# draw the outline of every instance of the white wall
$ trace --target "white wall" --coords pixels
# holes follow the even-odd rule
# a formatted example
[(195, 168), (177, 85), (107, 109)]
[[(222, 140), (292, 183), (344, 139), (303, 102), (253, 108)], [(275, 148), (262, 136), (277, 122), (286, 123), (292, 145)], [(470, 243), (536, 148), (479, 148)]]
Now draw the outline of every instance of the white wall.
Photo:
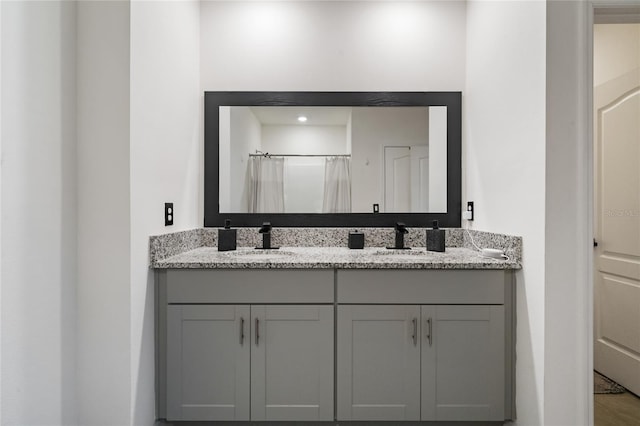
[(428, 109), (429, 119), (429, 160), (428, 181), (429, 185), (428, 192), (429, 197), (428, 212), (447, 212), (447, 118), (447, 107), (435, 106)]
[(371, 212), (373, 203), (378, 203), (384, 209), (383, 177), (384, 161), (383, 146), (404, 146), (427, 145), (429, 134), (428, 112), (426, 108), (398, 108), (362, 107), (352, 109), (352, 212)]
[(475, 201), (474, 229), (523, 236), (523, 269), (517, 273), (517, 358), (516, 387), (518, 424), (529, 425), (550, 424), (544, 421), (545, 339), (545, 95), (546, 3), (539, 1), (520, 2), (497, 2), (469, 1), (467, 8), (467, 77), (464, 95), (465, 177), (466, 199)]
[(593, 40), (594, 48), (594, 75), (593, 73), (594, 87), (611, 80), (621, 76), (635, 69), (640, 68), (640, 24), (598, 24), (594, 26), (594, 36)]
[(2, 367), (0, 377), (2, 425), (75, 425), (75, 335), (76, 235), (75, 90), (74, 48), (75, 42), (75, 4), (51, 0), (51, 2), (4, 2), (0, 3), (1, 19), (1, 59), (2, 69), (1, 120), (2, 124), (1, 201), (2, 255), (0, 264), (2, 289), (1, 326)]
[[(229, 181), (225, 181), (221, 174), (220, 181), (225, 183), (227, 187), (230, 187), (230, 208), (225, 208), (221, 202), (221, 212), (247, 212), (249, 203), (249, 187), (250, 181), (248, 163), (249, 154), (262, 149), (262, 130), (261, 125), (249, 107), (233, 107), (231, 110), (231, 125), (229, 170), (230, 174)], [(220, 164), (225, 164), (221, 152), (220, 159)]]
[(231, 136), (231, 107), (222, 105), (219, 109), (219, 167), (218, 171), (219, 179), (219, 192), (218, 199), (220, 211), (230, 211), (231, 207), (231, 194), (233, 183), (231, 180), (231, 170), (232, 166), (231, 159), (231, 149), (232, 145)]
[[(202, 225), (198, 220), (198, 195), (201, 187), (200, 116), (202, 97), (199, 88), (199, 1), (163, 2), (133, 1), (131, 5), (130, 128), (130, 189), (131, 193), (130, 218), (131, 233), (130, 316), (130, 352), (132, 425), (152, 425), (155, 418), (154, 405), (154, 289), (153, 272), (148, 267), (148, 237), (152, 235), (194, 228)], [(174, 226), (164, 227), (164, 202), (174, 202)]]
[(103, 425), (152, 424), (154, 420), (153, 283), (148, 267), (148, 235), (163, 232), (163, 201), (174, 201), (176, 209), (174, 230), (198, 227), (198, 196), (201, 186), (200, 170), (199, 3), (53, 2), (2, 2), (2, 124), (2, 168), (1, 172), (2, 216), (2, 363), (1, 382), (2, 424), (31, 425)]
[(320, 154), (324, 155), (339, 154), (347, 154), (347, 141), (346, 126), (332, 125), (262, 125), (262, 151), (277, 154)]
[(78, 170), (78, 251), (77, 326), (78, 338), (77, 361), (77, 407), (80, 425), (126, 425), (130, 422), (131, 400), (131, 249), (130, 126), (129, 83), (130, 61), (130, 6), (128, 1), (113, 2), (78, 2), (77, 7), (77, 80), (78, 102), (77, 106)]
[[(148, 268), (148, 235), (198, 227), (198, 194), (201, 188), (200, 150), (199, 37), (199, 2), (189, 2), (81, 2), (78, 6), (78, 175), (79, 186), (78, 385), (79, 420), (81, 425), (152, 424), (155, 418), (154, 383), (154, 307), (153, 274)], [(164, 202), (174, 202), (174, 228), (164, 228)]]
[(393, 2), (327, 2), (321, 1), (279, 2), (203, 1), (201, 7), (201, 90), (269, 90), (368, 91), (391, 90), (401, 91), (460, 90), (464, 88), (465, 41), (465, 1)]

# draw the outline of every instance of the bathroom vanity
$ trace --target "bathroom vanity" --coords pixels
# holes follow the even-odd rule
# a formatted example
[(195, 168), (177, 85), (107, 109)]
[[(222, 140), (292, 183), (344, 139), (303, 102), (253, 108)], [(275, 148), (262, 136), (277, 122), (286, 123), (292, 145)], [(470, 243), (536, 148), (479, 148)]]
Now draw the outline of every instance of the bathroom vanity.
[[(158, 418), (172, 422), (274, 422), (370, 424), (377, 421), (412, 423), (499, 424), (514, 418), (515, 271), (520, 268), (521, 238), (461, 230), (461, 152), (462, 94), (458, 92), (204, 92), (204, 228), (151, 238), (151, 266), (156, 270), (156, 385)], [(305, 199), (312, 186), (300, 180), (315, 171), (307, 166), (295, 180), (304, 196), (288, 206), (258, 183), (279, 181), (285, 159), (337, 155), (350, 158), (353, 171), (321, 184), (318, 194)], [(320, 126), (329, 106), (333, 117), (330, 123), (340, 135), (331, 145), (335, 151), (310, 152), (305, 140), (330, 140), (317, 128), (290, 123), (294, 114), (309, 116)], [(217, 251), (216, 228), (224, 224), (228, 234), (229, 222), (236, 228), (234, 244), (222, 244), (220, 248), (241, 247), (238, 251)], [(366, 249), (347, 250), (347, 232), (367, 228), (361, 238)], [(507, 259), (482, 259), (473, 238), (483, 247), (506, 250)], [(438, 223), (448, 230), (430, 230), (425, 241), (425, 227)], [(295, 135), (286, 152), (279, 150), (288, 135)], [(256, 171), (277, 168), (275, 176), (263, 176)], [(307, 209), (311, 201), (322, 200), (320, 209)], [(335, 160), (323, 160), (324, 175)], [(278, 136), (271, 139), (273, 124), (278, 124)], [(339, 204), (330, 194), (342, 194)], [(261, 207), (261, 198), (274, 205)]]
[(247, 248), (221, 254), (215, 247), (201, 247), (156, 262), (157, 393), (158, 417), (173, 421), (482, 421), (501, 422), (514, 418), (514, 299), (515, 295), (514, 276), (519, 262), (481, 258), (476, 251), (463, 247), (447, 248), (447, 253), (434, 253), (419, 249), (404, 252), (374, 248), (356, 250), (334, 247), (290, 247), (264, 252)]

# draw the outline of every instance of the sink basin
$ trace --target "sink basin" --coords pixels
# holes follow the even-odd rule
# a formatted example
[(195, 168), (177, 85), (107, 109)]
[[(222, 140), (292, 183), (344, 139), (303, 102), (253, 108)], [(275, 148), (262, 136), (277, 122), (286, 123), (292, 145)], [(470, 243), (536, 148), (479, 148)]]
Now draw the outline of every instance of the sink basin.
[(427, 253), (423, 250), (411, 250), (389, 249), (379, 250), (372, 253), (377, 256), (408, 256), (412, 257), (419, 256), (425, 256)]
[(374, 252), (373, 255), (379, 258), (387, 260), (400, 260), (419, 261), (423, 258), (426, 258), (426, 254), (425, 251), (415, 250), (404, 250), (387, 249)]
[(295, 253), (291, 252), (271, 249), (265, 249), (267, 250), (244, 251), (238, 251), (226, 252), (224, 255), (230, 258), (234, 258), (239, 260), (256, 261), (269, 261), (276, 260), (285, 259), (289, 257)]

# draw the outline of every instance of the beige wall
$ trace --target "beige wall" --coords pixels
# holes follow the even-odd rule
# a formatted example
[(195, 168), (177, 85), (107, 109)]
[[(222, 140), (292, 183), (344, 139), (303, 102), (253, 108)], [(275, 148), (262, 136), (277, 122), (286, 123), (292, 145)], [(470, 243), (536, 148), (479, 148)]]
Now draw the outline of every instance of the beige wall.
[(635, 69), (640, 67), (640, 24), (596, 24), (594, 27), (594, 86), (598, 86), (604, 83)]

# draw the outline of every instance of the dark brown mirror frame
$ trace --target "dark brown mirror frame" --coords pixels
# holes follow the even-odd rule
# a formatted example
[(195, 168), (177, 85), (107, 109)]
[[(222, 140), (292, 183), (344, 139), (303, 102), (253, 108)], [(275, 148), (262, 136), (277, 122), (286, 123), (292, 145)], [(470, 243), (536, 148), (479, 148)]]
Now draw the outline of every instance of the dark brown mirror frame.
[[(461, 226), (461, 92), (204, 92), (204, 116), (205, 120), (204, 137), (204, 227), (216, 227), (224, 225), (225, 219), (230, 219), (232, 226), (258, 226), (265, 222), (269, 222), (275, 227), (391, 227), (397, 222), (403, 222), (410, 227), (431, 227), (432, 221), (437, 220), (441, 227), (457, 228)], [(219, 208), (219, 106), (402, 106), (447, 106), (447, 213), (338, 213), (334, 214), (316, 213), (280, 213), (276, 214), (258, 213), (220, 213)]]

